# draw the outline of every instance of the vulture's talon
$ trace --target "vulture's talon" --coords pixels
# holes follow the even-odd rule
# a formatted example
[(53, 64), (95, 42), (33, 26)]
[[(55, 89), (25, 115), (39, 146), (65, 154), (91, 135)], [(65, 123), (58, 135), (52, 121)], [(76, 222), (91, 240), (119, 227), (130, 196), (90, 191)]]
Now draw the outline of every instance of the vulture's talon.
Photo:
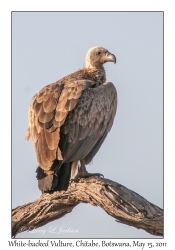
[(89, 173), (87, 172), (83, 174), (77, 174), (75, 178), (72, 180), (78, 180), (82, 178), (97, 177), (105, 178), (104, 177), (101, 173)]

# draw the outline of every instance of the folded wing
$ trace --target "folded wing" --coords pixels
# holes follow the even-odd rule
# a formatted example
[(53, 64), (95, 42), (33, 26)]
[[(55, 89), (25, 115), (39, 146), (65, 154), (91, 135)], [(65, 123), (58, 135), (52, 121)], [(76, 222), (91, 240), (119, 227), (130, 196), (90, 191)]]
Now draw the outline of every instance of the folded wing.
[(61, 136), (59, 146), (63, 153), (63, 157), (65, 162), (70, 162), (76, 160), (84, 160), (85, 164), (89, 163), (97, 152), (105, 139), (107, 134), (110, 130), (112, 126), (116, 112), (117, 104), (117, 95), (116, 90), (113, 84), (109, 82), (107, 82), (95, 88), (86, 89), (80, 97), (75, 108), (69, 113), (61, 129)]
[(44, 170), (49, 170), (51, 167), (55, 159), (62, 161), (63, 159), (62, 153), (59, 147), (60, 135), (60, 128), (64, 123), (69, 112), (71, 112), (75, 107), (84, 90), (88, 89), (94, 85), (93, 81), (83, 80), (79, 80), (79, 81), (60, 83), (59, 82), (48, 85), (39, 91), (32, 99), (29, 109), (29, 127), (27, 131), (26, 139), (27, 141), (31, 137), (34, 144), (38, 163), (40, 167)]

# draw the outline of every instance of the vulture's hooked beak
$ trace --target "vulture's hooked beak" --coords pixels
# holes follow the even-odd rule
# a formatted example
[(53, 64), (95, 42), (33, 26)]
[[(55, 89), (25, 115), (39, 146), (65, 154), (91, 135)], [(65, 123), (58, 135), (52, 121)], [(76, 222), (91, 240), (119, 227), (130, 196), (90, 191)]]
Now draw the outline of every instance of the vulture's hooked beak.
[(113, 62), (116, 63), (116, 59), (115, 55), (108, 52), (106, 55), (106, 59), (108, 59), (105, 61), (109, 62)]

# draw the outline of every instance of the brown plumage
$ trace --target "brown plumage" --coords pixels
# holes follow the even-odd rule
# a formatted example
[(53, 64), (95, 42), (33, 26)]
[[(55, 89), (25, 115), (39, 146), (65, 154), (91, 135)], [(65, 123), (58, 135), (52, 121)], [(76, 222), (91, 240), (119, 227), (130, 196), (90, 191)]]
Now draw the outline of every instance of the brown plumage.
[[(35, 147), (36, 155), (39, 166), (37, 169), (38, 186), (42, 192), (54, 190), (66, 190), (71, 176), (74, 177), (78, 168), (80, 177), (87, 177), (92, 175), (86, 172), (85, 167), (93, 158), (101, 146), (112, 126), (117, 106), (117, 95), (116, 90), (113, 84), (106, 81), (105, 71), (102, 65), (106, 62), (116, 62), (115, 56), (102, 47), (97, 46), (90, 49), (86, 56), (86, 67), (61, 79), (56, 82), (46, 86), (33, 96), (29, 109), (29, 127), (27, 131), (26, 140), (31, 137)], [(80, 160), (81, 167), (77, 167)]]

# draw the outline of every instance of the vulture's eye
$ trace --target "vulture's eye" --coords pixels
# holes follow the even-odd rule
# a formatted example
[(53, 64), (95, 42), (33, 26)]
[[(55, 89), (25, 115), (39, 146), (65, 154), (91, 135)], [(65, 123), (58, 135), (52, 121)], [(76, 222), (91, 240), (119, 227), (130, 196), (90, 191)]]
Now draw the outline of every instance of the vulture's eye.
[(97, 55), (100, 55), (101, 54), (100, 50), (98, 53), (97, 51)]

